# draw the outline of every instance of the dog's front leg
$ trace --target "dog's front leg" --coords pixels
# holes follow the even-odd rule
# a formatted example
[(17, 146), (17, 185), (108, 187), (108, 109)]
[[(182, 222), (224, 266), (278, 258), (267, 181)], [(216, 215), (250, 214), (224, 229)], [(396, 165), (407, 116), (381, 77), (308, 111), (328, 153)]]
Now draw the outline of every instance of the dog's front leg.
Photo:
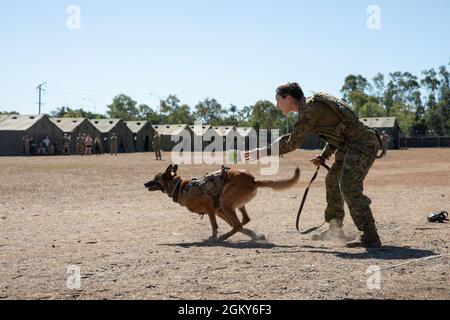
[(212, 234), (210, 238), (208, 239), (211, 241), (216, 241), (217, 239), (218, 230), (218, 226), (216, 218), (214, 211), (210, 211), (208, 214), (212, 229)]

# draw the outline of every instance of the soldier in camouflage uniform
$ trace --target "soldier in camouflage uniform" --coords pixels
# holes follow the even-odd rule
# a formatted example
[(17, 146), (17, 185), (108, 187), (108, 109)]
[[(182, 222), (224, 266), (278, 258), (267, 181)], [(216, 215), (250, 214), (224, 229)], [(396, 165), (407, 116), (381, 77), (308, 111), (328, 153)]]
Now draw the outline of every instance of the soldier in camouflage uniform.
[(110, 142), (111, 156), (115, 155), (116, 156), (117, 156), (118, 138), (115, 132), (113, 132), (111, 137), (110, 138)]
[(77, 155), (81, 155), (82, 153), (82, 141), (83, 137), (82, 137), (81, 133), (79, 133), (76, 139), (76, 151)]
[[(359, 230), (363, 232), (360, 239), (347, 243), (347, 247), (380, 247), (381, 243), (370, 207), (371, 201), (363, 192), (363, 182), (375, 160), (380, 146), (376, 133), (359, 121), (357, 115), (342, 101), (330, 95), (323, 93), (318, 93), (306, 100), (302, 90), (297, 83), (289, 83), (278, 88), (276, 98), (279, 109), (286, 115), (290, 112), (299, 112), (299, 118), (292, 133), (282, 137), (273, 144), (279, 143), (279, 151), (281, 155), (298, 149), (308, 133), (316, 133), (327, 142), (322, 153), (311, 160), (315, 165), (319, 165), (327, 160), (335, 153), (335, 161), (326, 177), (326, 191), (327, 207), (325, 211), (325, 218), (330, 228), (314, 238), (318, 240), (339, 239), (346, 240), (342, 229), (344, 216), (344, 201), (347, 203), (352, 219)], [(261, 150), (247, 152), (246, 159), (257, 159)]]
[(70, 137), (69, 135), (65, 133), (63, 137), (63, 154), (65, 155), (69, 155), (71, 154), (70, 147)]
[(157, 132), (155, 132), (155, 134), (153, 138), (152, 145), (155, 153), (156, 159), (157, 160), (162, 160), (161, 153), (161, 137), (159, 133)]
[(383, 151), (381, 155), (379, 156), (382, 158), (387, 156), (387, 151), (389, 147), (389, 143), (391, 139), (389, 135), (385, 132), (387, 131), (382, 131), (382, 133), (380, 137), (381, 140), (383, 145)]

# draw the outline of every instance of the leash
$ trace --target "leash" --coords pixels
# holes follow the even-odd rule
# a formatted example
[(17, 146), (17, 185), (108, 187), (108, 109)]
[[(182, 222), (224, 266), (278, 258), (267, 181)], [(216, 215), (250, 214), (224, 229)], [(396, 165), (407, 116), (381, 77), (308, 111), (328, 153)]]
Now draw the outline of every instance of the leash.
[(385, 155), (386, 151), (385, 147), (382, 141), (378, 131), (379, 130), (375, 129), (373, 130), (375, 134), (380, 145), (380, 149), (381, 153), (379, 155), (377, 151), (376, 159), (380, 159)]
[(301, 214), (310, 188), (312, 184), (316, 179), (318, 175), (321, 166), (325, 168), (328, 172), (330, 169), (330, 167), (324, 163), (321, 163), (321, 165), (317, 167), (316, 171), (311, 179), (309, 184), (304, 193), (301, 203), (300, 207), (297, 214), (296, 225), (297, 231), (301, 234), (305, 235), (310, 233), (322, 227), (326, 222), (324, 222), (319, 226), (313, 227), (305, 231), (301, 231), (299, 228), (299, 223)]

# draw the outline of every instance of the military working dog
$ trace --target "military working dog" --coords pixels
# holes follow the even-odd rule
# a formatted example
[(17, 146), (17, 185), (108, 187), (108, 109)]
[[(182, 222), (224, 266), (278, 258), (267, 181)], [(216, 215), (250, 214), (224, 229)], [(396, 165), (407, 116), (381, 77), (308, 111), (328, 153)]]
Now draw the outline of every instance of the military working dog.
[[(200, 179), (183, 179), (178, 173), (178, 165), (169, 165), (165, 172), (158, 173), (152, 180), (144, 184), (149, 191), (161, 191), (171, 197), (173, 201), (185, 207), (190, 211), (202, 215), (208, 215), (212, 229), (212, 235), (208, 240), (217, 241), (222, 241), (227, 239), (237, 232), (241, 232), (255, 239), (258, 238), (254, 232), (242, 227), (250, 222), (250, 218), (245, 207), (256, 195), (258, 188), (271, 188), (274, 190), (283, 190), (292, 187), (298, 182), (300, 175), (300, 169), (296, 168), (294, 176), (288, 179), (275, 181), (271, 180), (264, 181), (258, 180), (248, 171), (239, 169), (222, 167), (222, 170), (212, 173)], [(216, 215), (232, 227), (232, 230), (217, 238), (218, 232), (218, 225), (216, 219)], [(242, 220), (240, 221), (236, 213), (237, 208), (242, 214)]]

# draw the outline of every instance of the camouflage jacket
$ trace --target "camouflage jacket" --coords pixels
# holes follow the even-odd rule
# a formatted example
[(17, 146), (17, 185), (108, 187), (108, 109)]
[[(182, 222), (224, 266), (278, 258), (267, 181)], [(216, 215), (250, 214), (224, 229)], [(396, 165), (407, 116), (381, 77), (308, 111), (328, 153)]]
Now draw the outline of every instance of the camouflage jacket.
[(363, 131), (369, 128), (360, 121), (358, 117), (345, 102), (330, 95), (325, 93), (316, 93), (306, 101), (304, 105), (299, 107), (299, 118), (295, 125), (292, 133), (281, 137), (275, 142), (279, 144), (279, 153), (284, 154), (293, 151), (301, 146), (307, 134), (312, 133), (317, 134), (327, 142), (325, 147), (322, 152), (322, 156), (327, 159), (340, 147), (344, 146), (350, 141), (356, 137)]

